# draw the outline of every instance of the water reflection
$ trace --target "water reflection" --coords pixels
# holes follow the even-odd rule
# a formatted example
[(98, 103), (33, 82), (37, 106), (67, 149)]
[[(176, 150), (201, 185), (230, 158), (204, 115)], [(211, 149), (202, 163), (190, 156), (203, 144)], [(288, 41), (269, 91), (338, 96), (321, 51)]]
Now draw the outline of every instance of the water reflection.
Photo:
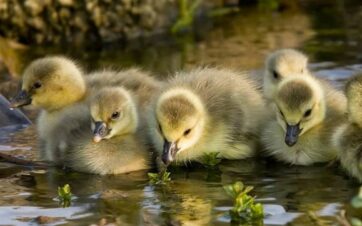
[[(0, 199), (0, 205), (5, 206), (2, 210), (7, 211), (16, 217), (7, 220), (28, 217), (34, 218), (40, 215), (56, 216), (68, 221), (80, 221), (88, 224), (97, 222), (101, 218), (106, 218), (113, 222), (125, 222), (131, 225), (151, 223), (155, 225), (228, 225), (228, 219), (225, 213), (232, 207), (232, 203), (223, 191), (222, 185), (241, 180), (255, 187), (253, 194), (257, 195), (258, 201), (264, 203), (267, 216), (264, 222), (268, 225), (282, 225), (291, 221), (295, 225), (302, 225), (310, 219), (305, 215), (309, 210), (326, 217), (334, 216), (355, 193), (358, 188), (336, 167), (317, 166), (309, 167), (293, 167), (269, 161), (256, 164), (251, 161), (225, 161), (220, 165), (218, 173), (220, 179), (215, 181), (208, 181), (208, 170), (203, 168), (176, 170), (172, 171), (172, 183), (167, 186), (153, 186), (148, 184), (145, 172), (140, 172), (115, 176), (97, 176), (54, 169), (45, 171), (34, 171), (26, 173), (14, 170), (1, 180), (3, 195)], [(55, 198), (57, 194), (57, 187), (69, 182), (76, 198), (72, 202), (72, 207), (66, 211), (62, 211), (58, 202)], [(28, 206), (15, 212), (15, 206)], [(44, 211), (35, 211), (39, 207), (45, 208)]]
[[(39, 215), (60, 217), (56, 223), (80, 224), (85, 225), (96, 223), (103, 218), (121, 225), (229, 225), (229, 219), (225, 214), (232, 206), (232, 201), (224, 194), (222, 186), (240, 180), (255, 187), (253, 194), (257, 195), (257, 199), (264, 204), (266, 214), (265, 225), (309, 225), (313, 223), (307, 212), (311, 211), (321, 216), (329, 225), (357, 191), (358, 184), (349, 178), (336, 166), (319, 165), (310, 167), (293, 167), (266, 159), (243, 161), (225, 161), (216, 169), (212, 170), (197, 166), (189, 169), (174, 169), (171, 176), (173, 181), (169, 186), (163, 187), (150, 185), (147, 180), (146, 172), (141, 172), (116, 176), (98, 176), (65, 171), (58, 169), (27, 171), (20, 167), (0, 162), (0, 217), (3, 224), (27, 224)], [(0, 68), (1, 75), (0, 92), (9, 98), (17, 85), (16, 76), (21, 67), (36, 57), (52, 54), (64, 54), (79, 59), (85, 66), (87, 70), (113, 65), (120, 67), (139, 65), (151, 70), (163, 77), (180, 68), (188, 68), (201, 64), (224, 66), (240, 69), (261, 69), (265, 55), (273, 49), (285, 47), (295, 47), (304, 50), (311, 58), (311, 68), (319, 76), (327, 78), (340, 88), (347, 77), (362, 70), (361, 61), (361, 8), (357, 1), (303, 1), (303, 6), (281, 12), (265, 12), (252, 8), (243, 10), (238, 14), (215, 20), (211, 30), (204, 29), (184, 37), (159, 40), (154, 44), (144, 43), (135, 43), (126, 47), (113, 46), (94, 51), (86, 49), (45, 47), (15, 48), (7, 43), (0, 41), (0, 55), (7, 67)], [(36, 158), (37, 139), (34, 126), (26, 128), (0, 128), (0, 151), (32, 159)], [(62, 186), (67, 183), (71, 184), (75, 198), (72, 202), (71, 208), (62, 209), (56, 199), (58, 186)], [(27, 115), (34, 121), (37, 112), (28, 108)], [(8, 55), (4, 55), (4, 48), (10, 51)]]

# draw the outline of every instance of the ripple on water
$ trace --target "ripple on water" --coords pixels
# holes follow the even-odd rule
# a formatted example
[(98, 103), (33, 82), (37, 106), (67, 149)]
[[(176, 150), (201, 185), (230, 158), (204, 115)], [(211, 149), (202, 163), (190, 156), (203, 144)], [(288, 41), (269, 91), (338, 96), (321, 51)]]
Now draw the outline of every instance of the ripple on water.
[[(29, 225), (29, 221), (41, 215), (57, 218), (54, 224), (62, 224), (87, 225), (98, 222), (101, 218), (108, 218), (110, 222), (121, 222), (120, 225), (176, 225), (180, 223), (192, 225), (229, 225), (229, 219), (226, 214), (233, 204), (221, 187), (239, 180), (254, 187), (252, 194), (257, 196), (257, 201), (263, 203), (266, 215), (265, 225), (309, 225), (313, 223), (307, 213), (311, 211), (331, 223), (340, 210), (344, 209), (359, 185), (349, 178), (336, 166), (329, 167), (322, 165), (307, 167), (294, 167), (271, 161), (258, 159), (243, 161), (224, 161), (217, 170), (198, 168), (176, 170), (171, 174), (172, 182), (169, 186), (153, 186), (148, 184), (145, 172), (141, 173), (115, 176), (98, 176), (51, 169), (41, 173), (29, 172), (24, 176), (20, 175), (25, 169), (6, 163), (0, 163), (0, 224), (19, 225)], [(196, 38), (191, 41), (178, 40), (168, 45), (155, 45), (118, 49), (114, 48), (91, 52), (67, 48), (58, 50), (29, 48), (27, 58), (32, 59), (37, 55), (54, 54), (64, 54), (73, 56), (84, 62), (85, 67), (103, 67), (104, 63), (120, 66), (140, 65), (153, 71), (167, 74), (181, 68), (189, 68), (198, 65), (214, 65), (240, 69), (255, 69), (255, 74), (260, 75), (265, 55), (275, 48), (296, 47), (302, 49), (311, 59), (310, 69), (319, 76), (326, 78), (338, 87), (342, 87), (345, 81), (353, 74), (362, 71), (360, 37), (360, 13), (354, 13), (360, 9), (351, 3), (339, 4), (329, 1), (328, 7), (320, 7), (321, 1), (305, 1), (306, 8), (274, 12), (269, 14), (258, 9), (248, 9), (228, 18), (215, 21), (216, 26), (205, 35), (195, 34)], [(35, 127), (12, 126), (0, 128), (0, 151), (34, 159), (37, 148), (37, 140)], [(59, 208), (58, 202), (53, 200), (57, 195), (57, 187), (69, 184), (77, 198), (69, 208)], [(26, 111), (29, 118), (34, 119), (37, 111)], [(315, 8), (310, 9), (309, 4)]]

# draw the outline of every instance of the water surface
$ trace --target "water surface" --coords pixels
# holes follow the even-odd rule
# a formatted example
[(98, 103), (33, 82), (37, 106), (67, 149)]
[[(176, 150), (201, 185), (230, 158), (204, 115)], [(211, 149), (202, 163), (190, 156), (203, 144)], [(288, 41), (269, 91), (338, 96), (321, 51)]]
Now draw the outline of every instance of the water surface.
[[(264, 221), (266, 225), (314, 225), (307, 213), (312, 210), (323, 219), (326, 225), (332, 225), (336, 223), (335, 217), (342, 210), (347, 208), (349, 201), (357, 192), (358, 183), (344, 174), (338, 165), (319, 165), (307, 167), (291, 166), (269, 160), (258, 159), (242, 161), (224, 161), (216, 170), (208, 170), (202, 167), (175, 169), (172, 173), (172, 183), (166, 187), (149, 185), (146, 172), (140, 172), (115, 176), (104, 176), (90, 175), (56, 169), (43, 170), (21, 167), (3, 162), (0, 163), (0, 225), (28, 225), (36, 222), (35, 218), (39, 216), (55, 217), (53, 224), (82, 225), (97, 223), (105, 217), (109, 223), (115, 222), (120, 225), (229, 225), (229, 220), (225, 213), (232, 207), (232, 202), (223, 191), (222, 186), (240, 180), (255, 187), (253, 194), (264, 204), (266, 216)], [(270, 12), (253, 7), (241, 9), (239, 13), (216, 19), (212, 22), (199, 26), (190, 34), (175, 38), (171, 37), (149, 41), (138, 41), (125, 46), (121, 45), (107, 46), (100, 49), (51, 46), (39, 46), (24, 48), (15, 48), (3, 43), (7, 51), (0, 51), (3, 61), (8, 68), (2, 66), (0, 88), (2, 94), (8, 97), (14, 93), (17, 85), (17, 79), (23, 67), (34, 58), (51, 54), (63, 54), (78, 59), (84, 66), (86, 70), (105, 67), (119, 68), (133, 66), (139, 66), (152, 71), (163, 79), (176, 70), (192, 68), (196, 65), (209, 65), (229, 67), (240, 70), (261, 70), (266, 54), (275, 49), (289, 47), (298, 48), (310, 56), (310, 67), (319, 76), (325, 77), (338, 87), (342, 87), (345, 80), (353, 74), (362, 70), (362, 40), (361, 31), (362, 7), (358, 1), (303, 1), (300, 6), (291, 7), (279, 12)], [(0, 129), (0, 150), (23, 158), (32, 159), (36, 157), (37, 143), (34, 125), (27, 128), (17, 127), (4, 127)], [(75, 196), (70, 208), (62, 208), (57, 199), (57, 187), (67, 183), (71, 184)], [(25, 109), (25, 113), (35, 122), (37, 112), (33, 109)]]

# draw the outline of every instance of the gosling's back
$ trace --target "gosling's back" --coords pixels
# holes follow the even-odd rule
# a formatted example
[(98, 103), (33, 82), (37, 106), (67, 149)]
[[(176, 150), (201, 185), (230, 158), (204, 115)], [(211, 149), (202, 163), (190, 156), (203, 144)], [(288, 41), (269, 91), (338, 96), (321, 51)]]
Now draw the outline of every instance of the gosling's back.
[[(265, 109), (264, 101), (261, 95), (257, 90), (256, 86), (252, 80), (246, 74), (238, 73), (224, 69), (208, 68), (201, 68), (186, 72), (180, 72), (170, 79), (161, 94), (165, 93), (180, 92), (177, 90), (187, 90), (197, 97), (206, 112), (205, 119), (205, 125), (200, 139), (192, 147), (180, 152), (176, 156), (176, 161), (182, 161), (195, 160), (205, 154), (212, 152), (219, 152), (221, 158), (234, 159), (240, 159), (253, 156), (257, 148), (259, 131), (260, 126), (265, 119)], [(153, 134), (157, 133), (152, 131), (151, 136), (157, 149), (161, 151), (163, 139)], [(155, 122), (155, 130), (158, 128)], [(180, 112), (182, 115), (182, 108)]]
[(179, 73), (169, 81), (169, 87), (184, 87), (188, 88), (197, 94), (205, 105), (205, 107), (210, 114), (211, 120), (217, 122), (222, 122), (235, 129), (233, 136), (236, 138), (240, 135), (240, 132), (245, 131), (254, 132), (258, 131), (261, 120), (264, 119), (265, 113), (265, 104), (263, 99), (257, 88), (257, 86), (252, 79), (250, 79), (246, 73), (238, 73), (224, 69), (205, 68), (192, 71), (190, 73), (184, 72)]
[(67, 152), (66, 165), (77, 171), (104, 175), (107, 174), (118, 174), (148, 169), (150, 165), (150, 156), (145, 145), (133, 134), (129, 134), (111, 138), (113, 139), (104, 140), (98, 143), (92, 143), (92, 135), (85, 136), (79, 139), (71, 145), (70, 151)]
[(161, 87), (163, 83), (154, 78), (149, 72), (144, 71), (137, 68), (131, 68), (126, 70), (114, 71), (106, 70), (92, 73), (86, 76), (86, 81), (89, 88), (90, 86), (90, 92), (94, 93), (95, 92), (102, 87), (121, 86), (126, 88), (137, 96), (138, 102), (141, 108), (145, 108), (151, 99), (152, 95), (158, 91)]
[(348, 120), (345, 120), (345, 123), (338, 127), (334, 132), (332, 139), (333, 144), (337, 148), (338, 152), (338, 156), (342, 166), (348, 173), (357, 179), (362, 183), (362, 116), (361, 118), (362, 107), (361, 102), (362, 104), (362, 75), (357, 75), (349, 80), (346, 86), (345, 92), (347, 96), (348, 100)]

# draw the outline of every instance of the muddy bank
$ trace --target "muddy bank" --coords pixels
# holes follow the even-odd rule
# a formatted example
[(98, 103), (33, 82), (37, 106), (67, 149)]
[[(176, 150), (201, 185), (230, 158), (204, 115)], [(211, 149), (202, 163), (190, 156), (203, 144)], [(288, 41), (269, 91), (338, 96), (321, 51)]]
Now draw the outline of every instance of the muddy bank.
[[(142, 1), (128, 0), (115, 1), (107, 0), (83, 0), (79, 1), (71, 0), (0, 0), (0, 35), (24, 43), (58, 43), (62, 41), (78, 43), (86, 39), (88, 41), (112, 42), (118, 40), (127, 40), (142, 37), (147, 37), (168, 32), (179, 16), (180, 0), (140, 0)], [(206, 1), (200, 5), (200, 10), (221, 4), (222, 1)], [(190, 5), (192, 1), (188, 1)]]
[(90, 40), (113, 41), (119, 39), (126, 39), (141, 36), (146, 36), (167, 28), (174, 19), (175, 10), (177, 10), (177, 2), (173, 0), (161, 0), (135, 1), (129, 0), (119, 1), (97, 0), (84, 1), (64, 0), (46, 0), (42, 1), (34, 0), (16, 1), (10, 0), (2, 0), (0, 3), (0, 31), (2, 35), (11, 38), (16, 39), (21, 42), (36, 43), (45, 43), (47, 42), (56, 43), (64, 40), (72, 42), (78, 42), (86, 37)]

